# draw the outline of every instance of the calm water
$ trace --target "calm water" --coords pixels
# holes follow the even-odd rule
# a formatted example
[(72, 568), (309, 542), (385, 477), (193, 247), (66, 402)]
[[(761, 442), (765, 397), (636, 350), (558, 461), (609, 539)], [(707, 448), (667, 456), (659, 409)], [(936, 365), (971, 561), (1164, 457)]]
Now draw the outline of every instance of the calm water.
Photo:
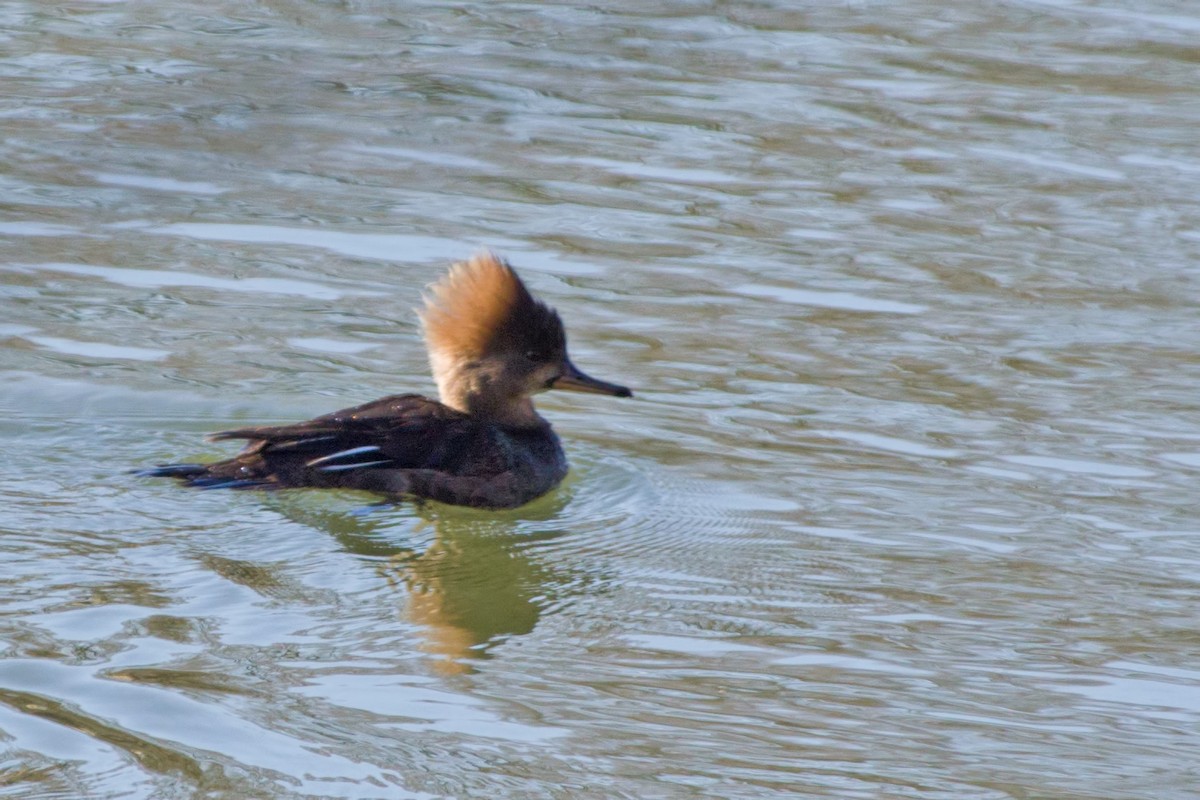
[[(465, 4), (200, 2), (7, 4), (0, 11), (0, 429), (3, 433), (0, 796), (28, 798), (1154, 798), (1197, 798), (1200, 784), (1200, 269), (1200, 8), (1177, 0), (1046, 2)], [(553, 394), (540, 404), (565, 439), (575, 469), (559, 492), (517, 512), (488, 514), (443, 507), (366, 510), (371, 498), (354, 494), (192, 492), (125, 474), (132, 466), (229, 454), (202, 434), (242, 424), (296, 420), (401, 390), (433, 391), (411, 308), (448, 263), (487, 245), (504, 253), (567, 319), (580, 367), (638, 390), (635, 401)]]

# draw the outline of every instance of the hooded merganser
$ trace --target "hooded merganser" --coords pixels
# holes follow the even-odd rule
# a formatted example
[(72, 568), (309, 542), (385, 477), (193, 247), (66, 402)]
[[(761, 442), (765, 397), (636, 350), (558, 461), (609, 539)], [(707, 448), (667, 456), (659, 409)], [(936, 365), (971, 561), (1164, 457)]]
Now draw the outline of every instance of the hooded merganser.
[(496, 255), (485, 253), (455, 265), (430, 291), (420, 315), (440, 402), (415, 394), (394, 395), (297, 424), (243, 428), (216, 433), (210, 438), (250, 440), (244, 450), (232, 459), (209, 464), (166, 464), (140, 472), (145, 476), (172, 477), (199, 488), (260, 488), (309, 487), (358, 489), (399, 497), (436, 500), (451, 504), (494, 509), (517, 507), (552, 490), (566, 475), (567, 463), (557, 435), (535, 409), (530, 396), (551, 388), (632, 397), (630, 389), (591, 378), (577, 369), (567, 357), (564, 326), (556, 312), (533, 297), (511, 267)]

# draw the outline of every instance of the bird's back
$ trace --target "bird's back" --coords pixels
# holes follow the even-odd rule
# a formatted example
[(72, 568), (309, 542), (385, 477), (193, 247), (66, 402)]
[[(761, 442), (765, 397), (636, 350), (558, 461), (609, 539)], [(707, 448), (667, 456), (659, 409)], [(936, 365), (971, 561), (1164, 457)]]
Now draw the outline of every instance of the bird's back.
[(149, 474), (177, 477), (199, 488), (263, 488), (308, 487), (358, 489), (394, 495), (433, 499), (453, 504), (489, 508), (517, 507), (550, 490), (567, 474), (566, 460), (556, 435), (544, 420), (534, 427), (513, 428), (483, 421), (417, 394), (391, 396), (291, 425), (252, 427), (220, 432), (213, 439), (247, 439), (247, 447), (232, 459), (207, 465), (180, 464), (158, 467)]

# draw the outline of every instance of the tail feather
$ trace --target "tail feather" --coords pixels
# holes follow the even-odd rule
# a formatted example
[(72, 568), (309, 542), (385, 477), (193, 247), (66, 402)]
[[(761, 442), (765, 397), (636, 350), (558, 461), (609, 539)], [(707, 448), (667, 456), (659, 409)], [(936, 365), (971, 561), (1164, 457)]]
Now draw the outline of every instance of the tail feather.
[(195, 463), (180, 463), (178, 464), (162, 464), (152, 467), (133, 471), (134, 475), (140, 477), (171, 477), (183, 479), (197, 478), (206, 474), (207, 470), (207, 465)]
[(137, 470), (132, 473), (139, 477), (166, 477), (178, 479), (188, 486), (200, 489), (221, 489), (266, 488), (275, 485), (270, 481), (258, 478), (233, 477), (212, 468), (224, 466), (226, 462), (220, 462), (216, 464), (205, 464), (189, 463), (156, 465), (155, 467)]
[(187, 479), (187, 486), (206, 490), (223, 489), (264, 488), (274, 486), (269, 481), (254, 479), (229, 479), (217, 477)]

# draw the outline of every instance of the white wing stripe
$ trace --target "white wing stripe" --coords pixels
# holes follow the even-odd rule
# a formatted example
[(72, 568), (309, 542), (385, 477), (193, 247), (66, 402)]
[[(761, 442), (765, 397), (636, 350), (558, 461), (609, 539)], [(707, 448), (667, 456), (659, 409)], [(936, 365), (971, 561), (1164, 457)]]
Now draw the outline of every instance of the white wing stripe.
[(368, 445), (336, 452), (332, 454), (307, 461), (305, 466), (312, 467), (316, 467), (320, 465), (335, 461), (343, 460), (350, 457), (368, 453), (377, 452), (381, 449), (378, 446)]
[(356, 463), (341, 465), (334, 465), (319, 467), (319, 471), (324, 471), (328, 472), (337, 471), (342, 471), (393, 463), (389, 460), (373, 461)]

